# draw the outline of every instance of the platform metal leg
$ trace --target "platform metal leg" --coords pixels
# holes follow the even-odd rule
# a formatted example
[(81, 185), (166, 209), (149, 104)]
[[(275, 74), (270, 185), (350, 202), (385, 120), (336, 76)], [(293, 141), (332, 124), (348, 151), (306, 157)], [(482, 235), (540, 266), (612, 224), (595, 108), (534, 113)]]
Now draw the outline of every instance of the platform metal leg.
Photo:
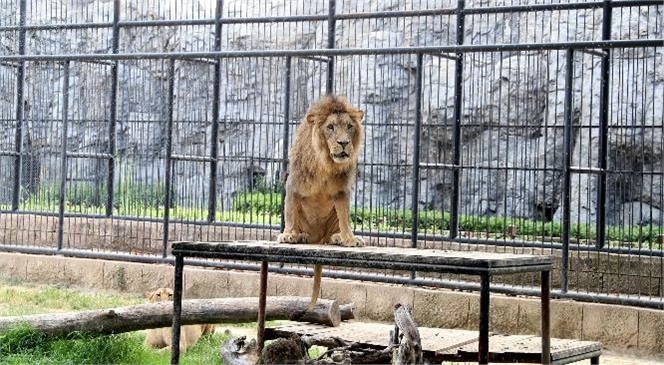
[(259, 305), (258, 311), (257, 327), (257, 338), (259, 354), (260, 352), (261, 354), (264, 346), (265, 336), (265, 328), (266, 306), (267, 287), (268, 271), (268, 261), (261, 261), (260, 280)]
[(550, 345), (550, 271), (542, 271), (541, 276), (541, 327), (542, 349), (542, 364), (551, 364)]
[(478, 361), (480, 365), (488, 364), (489, 344), (489, 318), (490, 296), (490, 275), (484, 273), (481, 277), (481, 292), (480, 290), (479, 336)]
[(184, 268), (183, 256), (177, 254), (175, 258), (173, 299), (172, 335), (171, 346), (171, 364), (179, 364), (180, 350), (180, 337), (182, 304), (183, 278), (183, 266)]

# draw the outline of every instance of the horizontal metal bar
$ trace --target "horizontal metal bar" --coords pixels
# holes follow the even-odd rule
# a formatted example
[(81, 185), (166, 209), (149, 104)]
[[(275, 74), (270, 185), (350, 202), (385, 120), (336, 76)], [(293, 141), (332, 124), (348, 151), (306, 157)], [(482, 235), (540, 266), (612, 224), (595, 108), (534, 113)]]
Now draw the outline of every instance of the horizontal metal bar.
[(15, 157), (19, 155), (21, 153), (15, 152), (17, 151), (5, 150), (0, 150), (0, 156), (8, 156)]
[[(523, 12), (554, 11), (592, 9), (600, 9), (603, 5), (602, 1), (589, 2), (544, 4), (465, 8), (461, 12), (468, 15)], [(454, 15), (457, 8), (439, 8), (435, 9), (346, 13), (334, 15), (336, 20), (349, 20), (387, 18), (399, 18), (446, 15)], [(284, 23), (291, 22), (328, 21), (328, 15), (305, 15), (232, 18), (223, 18), (219, 20), (220, 24)], [(113, 28), (113, 22), (90, 22), (88, 23), (48, 24), (0, 26), (0, 32), (18, 31), (22, 29), (30, 31), (65, 30), (104, 28)], [(204, 19), (173, 19), (151, 20), (127, 20), (118, 22), (119, 28), (131, 28), (142, 27), (216, 25), (214, 17)], [(661, 6), (661, 0), (631, 0), (629, 1), (612, 1), (611, 7)]]
[(91, 22), (89, 23), (72, 23), (50, 24), (40, 24), (20, 26), (21, 25), (5, 26), (0, 26), (0, 32), (24, 30), (31, 31), (65, 30), (86, 29), (112, 28), (113, 22)]
[(587, 49), (585, 50), (581, 50), (578, 52), (584, 53), (595, 56), (602, 57), (606, 56), (606, 52), (604, 52), (600, 50)]
[(20, 67), (20, 64), (16, 63), (8, 62), (0, 62), (0, 66), (8, 67), (12, 68), (16, 68)]
[[(594, 2), (559, 3), (547, 4), (519, 5), (506, 6), (484, 7), (465, 8), (461, 11), (466, 15), (481, 14), (492, 14), (503, 13), (526, 12), (551, 11), (579, 10), (586, 9), (601, 9), (604, 5), (602, 1)], [(632, 1), (612, 1), (610, 5), (614, 8), (642, 6), (662, 6), (661, 0), (634, 0)]]
[(181, 161), (202, 162), (214, 162), (216, 159), (204, 156), (186, 155), (171, 155), (171, 160)]
[(404, 47), (370, 48), (301, 49), (297, 50), (260, 50), (238, 51), (202, 52), (140, 53), (96, 54), (23, 55), (0, 55), (0, 61), (74, 61), (97, 60), (131, 60), (164, 59), (189, 60), (199, 58), (226, 58), (273, 57), (334, 56), (387, 55), (424, 53), (425, 54), (446, 52), (453, 53), (493, 52), (551, 50), (602, 48), (626, 48), (663, 47), (663, 41), (658, 39), (650, 40), (633, 40), (589, 41), (521, 44), (490, 44)]
[[(450, 60), (455, 61), (459, 59), (459, 56), (456, 55), (452, 53), (442, 53), (438, 54), (427, 54), (430, 56), (442, 58)], [(463, 125), (466, 126), (468, 125)]]
[(250, 161), (259, 162), (263, 162), (280, 163), (284, 162), (282, 158), (257, 157), (247, 156), (248, 157), (242, 156), (224, 156), (219, 158), (220, 161), (240, 161), (245, 162)]
[(68, 152), (67, 151), (66, 156), (70, 158), (82, 158), (103, 159), (111, 159), (114, 157), (112, 154), (104, 153), (97, 153), (75, 152)]
[(594, 167), (593, 167), (572, 166), (569, 168), (570, 172), (578, 173), (595, 174), (600, 174), (605, 173), (608, 171), (603, 169)]
[(456, 8), (437, 8), (435, 9), (412, 10), (390, 11), (360, 12), (354, 13), (339, 13), (335, 15), (335, 20), (349, 20), (368, 19), (385, 18), (408, 17), (434, 16), (443, 15), (454, 15), (456, 11)]
[[(301, 57), (297, 57), (295, 58), (309, 60), (320, 62), (325, 62), (325, 63), (329, 62), (329, 57), (325, 57), (307, 56), (303, 56)], [(281, 124), (284, 122), (278, 122), (274, 124)]]

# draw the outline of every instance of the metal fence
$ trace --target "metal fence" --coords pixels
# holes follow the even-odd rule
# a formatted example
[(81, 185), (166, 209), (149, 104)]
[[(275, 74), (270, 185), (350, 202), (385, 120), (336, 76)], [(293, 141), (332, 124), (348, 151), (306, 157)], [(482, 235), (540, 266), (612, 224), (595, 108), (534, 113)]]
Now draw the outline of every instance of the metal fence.
[[(586, 1), (582, 2), (507, 0), (493, 2), (454, 0), (286, 2), (199, 0), (117, 0), (104, 2), (0, 0), (0, 250), (150, 262), (170, 262), (169, 241), (180, 240), (271, 239), (280, 231), (282, 186), (291, 135), (313, 99), (332, 90), (365, 110), (365, 137), (353, 199), (352, 216), (356, 231), (375, 245), (554, 254), (557, 259), (553, 297), (664, 308), (664, 148), (662, 112), (664, 103), (664, 49), (661, 0)], [(329, 276), (464, 289), (480, 287), (467, 278), (457, 276), (431, 277), (420, 273), (336, 271), (326, 272)], [(512, 294), (537, 294), (536, 277), (506, 277), (494, 290)], [(197, 264), (254, 270), (259, 266), (228, 262), (202, 261)], [(272, 267), (285, 273), (310, 273), (306, 267)]]

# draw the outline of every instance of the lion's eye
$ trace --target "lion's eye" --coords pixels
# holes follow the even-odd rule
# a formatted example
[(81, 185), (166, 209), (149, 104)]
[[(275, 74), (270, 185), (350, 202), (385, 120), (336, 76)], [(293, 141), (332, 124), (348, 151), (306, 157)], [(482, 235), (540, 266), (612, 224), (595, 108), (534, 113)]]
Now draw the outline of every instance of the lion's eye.
[(348, 125), (347, 128), (348, 131), (352, 131), (353, 130), (353, 126), (352, 125)]
[(331, 124), (327, 126), (327, 129), (330, 131), (334, 131), (334, 125)]

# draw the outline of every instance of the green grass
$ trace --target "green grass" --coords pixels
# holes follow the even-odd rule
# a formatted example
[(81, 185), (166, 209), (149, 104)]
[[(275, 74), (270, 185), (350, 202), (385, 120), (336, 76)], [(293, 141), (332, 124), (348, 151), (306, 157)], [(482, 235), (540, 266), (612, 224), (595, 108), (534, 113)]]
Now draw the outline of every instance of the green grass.
[[(0, 364), (24, 365), (31, 364), (45, 364), (49, 365), (74, 364), (169, 364), (170, 353), (145, 347), (143, 343), (145, 336), (143, 331), (96, 337), (84, 336), (78, 333), (71, 333), (67, 339), (50, 340), (26, 327), (19, 326), (0, 333)], [(118, 306), (131, 305), (144, 302), (141, 297), (94, 292), (93, 293), (81, 292), (69, 288), (47, 287), (38, 287), (0, 281), (0, 316), (11, 316), (23, 314), (31, 314), (107, 308)], [(194, 365), (213, 364), (221, 364), (219, 352), (220, 346), (228, 338), (225, 334), (217, 333), (210, 336), (203, 336), (195, 346), (191, 347), (181, 357), (181, 363)]]
[[(460, 215), (458, 223), (460, 233), (468, 237), (487, 238), (502, 238), (509, 226), (516, 228), (518, 240), (559, 241), (562, 236), (562, 222), (548, 222), (519, 218)], [(281, 193), (270, 190), (255, 192), (240, 192), (234, 197), (231, 210), (215, 212), (215, 220), (221, 222), (278, 225), (281, 221)], [(113, 215), (146, 218), (163, 218), (165, 211), (163, 201), (159, 197), (165, 195), (165, 187), (158, 184), (141, 187), (126, 183), (116, 196)], [(410, 210), (386, 209), (368, 209), (354, 206), (351, 210), (351, 218), (356, 230), (391, 232), (406, 232), (411, 230), (414, 216)], [(607, 226), (606, 237), (609, 245), (619, 247), (636, 247), (660, 249), (659, 236), (664, 234), (664, 227), (619, 227)], [(65, 197), (66, 213), (104, 214), (104, 207), (90, 203), (93, 199), (93, 190), (85, 186), (72, 186)], [(421, 210), (418, 215), (418, 230), (422, 233), (446, 235), (450, 229), (450, 213), (432, 210)], [(57, 202), (58, 190), (46, 184), (36, 195), (30, 197), (22, 203), (22, 210), (56, 213), (58, 209)], [(583, 244), (594, 244), (597, 234), (595, 225), (579, 223), (573, 223), (570, 227), (570, 235), (572, 242)], [(199, 221), (206, 221), (208, 217), (206, 208), (190, 208), (174, 206), (168, 211), (172, 220)], [(4, 210), (10, 206), (0, 206)]]

